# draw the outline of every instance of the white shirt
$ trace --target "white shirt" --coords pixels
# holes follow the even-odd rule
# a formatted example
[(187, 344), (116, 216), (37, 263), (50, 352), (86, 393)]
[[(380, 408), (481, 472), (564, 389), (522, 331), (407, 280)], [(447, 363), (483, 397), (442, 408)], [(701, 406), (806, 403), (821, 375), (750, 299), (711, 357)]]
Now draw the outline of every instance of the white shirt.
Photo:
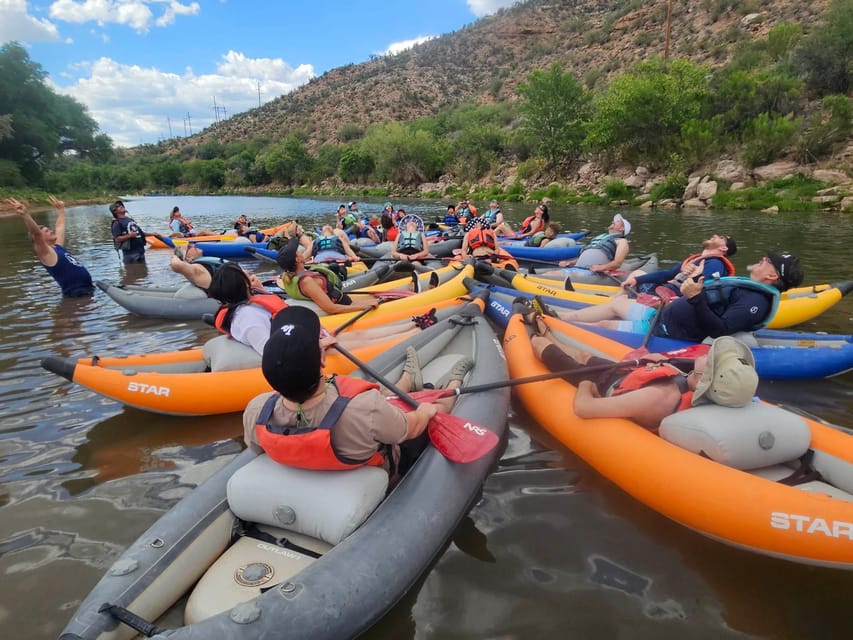
[(257, 305), (245, 304), (238, 307), (232, 316), (230, 331), (231, 336), (236, 340), (253, 348), (258, 354), (262, 355), (264, 347), (269, 337), (271, 326), (271, 316), (269, 312)]

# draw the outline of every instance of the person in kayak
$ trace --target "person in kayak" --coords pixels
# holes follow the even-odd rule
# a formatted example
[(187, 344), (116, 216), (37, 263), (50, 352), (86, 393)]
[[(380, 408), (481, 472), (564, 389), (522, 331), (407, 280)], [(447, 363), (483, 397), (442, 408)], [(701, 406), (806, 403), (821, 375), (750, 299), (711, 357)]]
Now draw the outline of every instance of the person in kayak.
[[(191, 283), (205, 291), (210, 287), (213, 274), (229, 261), (219, 258), (206, 258), (203, 254), (203, 250), (194, 243), (190, 243), (184, 248), (176, 247), (170, 262), (171, 270), (183, 276)], [(254, 274), (247, 273), (252, 291), (265, 292), (262, 284), (258, 277)]]
[(400, 228), (391, 251), (391, 257), (409, 261), (417, 261), (429, 257), (429, 242), (424, 230), (423, 222), (418, 215), (411, 214), (401, 220)]
[(311, 251), (303, 255), (304, 260), (307, 262), (313, 255), (315, 259), (322, 262), (325, 259), (333, 258), (340, 259), (349, 259), (357, 262), (359, 258), (352, 248), (346, 233), (340, 229), (333, 228), (331, 225), (327, 224), (321, 228), (321, 233), (314, 239)]
[(23, 220), (32, 243), (35, 254), (39, 261), (59, 285), (64, 296), (71, 297), (91, 296), (95, 292), (91, 275), (85, 266), (73, 255), (64, 248), (66, 233), (66, 217), (64, 203), (51, 195), (49, 199), (58, 214), (53, 231), (48, 226), (39, 226), (33, 219), (24, 203), (14, 198), (5, 198), (4, 203), (12, 208)]
[(219, 235), (218, 231), (206, 229), (195, 230), (191, 222), (182, 215), (178, 206), (174, 206), (170, 214), (170, 219), (169, 226), (172, 237), (191, 237), (202, 236)]
[(639, 270), (633, 272), (620, 284), (625, 291), (633, 289), (640, 293), (653, 293), (665, 300), (680, 296), (680, 285), (686, 279), (688, 268), (703, 261), (703, 276), (706, 281), (735, 274), (735, 268), (730, 259), (737, 251), (737, 244), (731, 236), (715, 234), (702, 243), (702, 252), (691, 255), (670, 269), (660, 270), (650, 273)]
[(353, 298), (343, 291), (340, 277), (326, 265), (320, 264), (306, 265), (297, 240), (292, 240), (278, 252), (277, 261), (282, 270), (281, 285), (288, 297), (304, 300), (312, 300), (327, 314), (343, 313), (378, 306), (379, 300), (373, 296), (361, 296)]
[[(239, 266), (228, 262), (215, 272), (207, 291), (208, 296), (219, 301), (222, 305), (216, 315), (214, 322), (217, 329), (238, 341), (251, 347), (259, 354), (263, 354), (263, 350), (270, 333), (271, 319), (283, 309), (289, 307), (281, 297), (253, 287), (249, 277)], [(341, 335), (341, 344), (348, 348), (356, 348), (386, 340), (391, 336), (406, 338), (435, 323), (435, 317), (433, 312), (412, 318), (411, 324), (383, 326), (359, 330), (350, 329)]]
[(750, 278), (728, 277), (706, 283), (703, 275), (704, 261), (688, 266), (686, 278), (680, 287), (681, 297), (675, 299), (660, 310), (644, 305), (623, 296), (617, 296), (602, 305), (593, 305), (574, 311), (558, 312), (559, 317), (566, 321), (588, 323), (617, 330), (654, 335), (695, 342), (743, 331), (752, 331), (769, 322), (778, 302), (779, 293), (802, 284), (803, 273), (797, 257), (788, 253), (769, 252), (759, 262), (750, 266)]
[(558, 262), (561, 267), (571, 267), (586, 268), (593, 272), (600, 272), (618, 269), (628, 255), (630, 248), (627, 238), (631, 230), (631, 223), (620, 214), (616, 214), (613, 218), (606, 233), (596, 236), (583, 248), (577, 259), (562, 261)]
[[(263, 352), (262, 371), (274, 392), (262, 394), (250, 401), (243, 415), (244, 437), (247, 446), (258, 452), (265, 451), (273, 460), (296, 467), (315, 469), (344, 470), (366, 465), (381, 466), (401, 474), (411, 465), (428, 442), (426, 428), (429, 421), (438, 411), (447, 412), (452, 409), (454, 398), (442, 399), (434, 403), (421, 403), (417, 409), (406, 411), (389, 404), (378, 386), (346, 376), (323, 377), (326, 350), (334, 344), (336, 337), (323, 337), (319, 318), (312, 310), (302, 307), (288, 307), (276, 316), (269, 339)], [(416, 351), (410, 346), (398, 386), (408, 392), (422, 390), (423, 382)], [(459, 360), (452, 369), (447, 388), (458, 387), (475, 362), (467, 357)]]
[(567, 371), (563, 378), (578, 388), (573, 403), (574, 414), (581, 418), (628, 418), (651, 430), (656, 430), (665, 416), (708, 402), (730, 407), (744, 407), (752, 401), (759, 381), (752, 352), (746, 345), (729, 336), (715, 338), (707, 355), (696, 358), (690, 370), (684, 370), (665, 362), (661, 354), (647, 354), (648, 364), (630, 368), (614, 368), (588, 372), (587, 367), (607, 366), (615, 363), (555, 339), (543, 321), (537, 317), (538, 334), (532, 337), (534, 352), (551, 371)]
[(247, 238), (252, 242), (264, 242), (268, 240), (267, 236), (261, 231), (252, 228), (252, 223), (245, 214), (241, 214), (234, 223), (233, 227), (238, 236)]
[(529, 236), (525, 241), (525, 246), (544, 247), (552, 240), (556, 238), (562, 230), (561, 224), (558, 222), (549, 222), (544, 228), (544, 229)]

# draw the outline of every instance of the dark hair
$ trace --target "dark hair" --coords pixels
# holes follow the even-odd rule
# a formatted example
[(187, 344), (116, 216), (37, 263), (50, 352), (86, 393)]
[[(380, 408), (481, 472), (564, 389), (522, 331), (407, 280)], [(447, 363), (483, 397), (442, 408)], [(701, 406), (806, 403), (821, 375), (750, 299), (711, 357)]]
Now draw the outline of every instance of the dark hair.
[(250, 294), (250, 282), (248, 277), (241, 267), (232, 263), (226, 263), (214, 273), (207, 291), (208, 297), (213, 298), (225, 305), (231, 306), (245, 302)]
[(180, 211), (180, 210), (178, 206), (174, 206), (172, 210), (172, 214), (173, 213)]
[(380, 224), (385, 230), (390, 229), (396, 227), (392, 216), (384, 212), (380, 217)]
[(550, 222), (550, 217), (548, 207), (546, 204), (541, 204), (539, 205), (542, 211), (542, 218), (545, 224), (546, 223)]

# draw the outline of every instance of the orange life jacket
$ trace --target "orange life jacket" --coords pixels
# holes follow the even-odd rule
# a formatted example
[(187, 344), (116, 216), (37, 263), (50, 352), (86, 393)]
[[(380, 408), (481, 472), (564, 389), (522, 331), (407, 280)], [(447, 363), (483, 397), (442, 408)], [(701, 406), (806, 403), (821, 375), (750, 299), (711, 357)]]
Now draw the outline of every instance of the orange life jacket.
[[(254, 304), (266, 309), (273, 318), (278, 312), (287, 307), (286, 302), (278, 296), (273, 294), (260, 294), (249, 297), (245, 304)], [(214, 321), (214, 326), (222, 333), (230, 336), (231, 317), (233, 313), (240, 305), (230, 306), (222, 306), (217, 312)]]
[(279, 463), (298, 468), (317, 470), (348, 470), (362, 466), (384, 466), (385, 456), (378, 451), (366, 460), (356, 460), (343, 456), (336, 452), (331, 440), (331, 430), (338, 421), (352, 398), (359, 394), (372, 389), (379, 389), (378, 385), (359, 379), (342, 376), (337, 376), (332, 380), (339, 394), (317, 426), (299, 427), (295, 425), (279, 426), (269, 423), (280, 394), (275, 394), (267, 400), (258, 416), (255, 433), (259, 443), (269, 457)]
[(469, 252), (483, 246), (493, 250), (497, 248), (497, 238), (494, 230), (477, 227), (468, 232), (467, 236), (468, 240), (468, 248)]
[[(735, 267), (731, 261), (725, 256), (707, 256), (707, 258), (714, 258), (718, 259), (724, 263), (726, 270), (726, 276), (733, 276), (735, 273)], [(685, 271), (689, 267), (698, 262), (696, 261), (706, 258), (699, 253), (697, 253), (686, 258), (683, 262), (681, 267), (681, 271)]]
[(632, 370), (625, 376), (614, 384), (607, 394), (618, 395), (639, 389), (661, 380), (671, 379), (678, 387), (681, 393), (681, 398), (675, 410), (677, 412), (692, 408), (693, 391), (688, 389), (686, 376), (676, 368), (662, 364), (654, 367), (643, 366)]
[(535, 215), (531, 215), (524, 220), (521, 225), (519, 231), (521, 233), (526, 233), (532, 229), (532, 223), (536, 216)]

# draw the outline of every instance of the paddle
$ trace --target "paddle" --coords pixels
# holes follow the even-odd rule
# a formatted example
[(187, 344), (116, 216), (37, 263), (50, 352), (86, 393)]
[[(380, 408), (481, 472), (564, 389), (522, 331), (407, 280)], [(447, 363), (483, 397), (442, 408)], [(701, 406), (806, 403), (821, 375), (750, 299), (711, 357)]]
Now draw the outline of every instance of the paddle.
[(645, 361), (641, 359), (624, 360), (608, 364), (586, 366), (577, 368), (550, 372), (536, 375), (450, 389), (425, 390), (411, 393), (413, 398), (422, 402), (433, 402), (443, 398), (487, 391), (510, 386), (515, 386), (559, 378), (567, 375), (576, 374), (580, 371), (584, 373), (592, 373), (609, 370), (634, 367), (638, 367), (644, 364), (668, 363), (678, 367), (691, 365), (695, 358), (668, 358), (660, 361)]
[[(438, 413), (430, 419), (428, 428), (429, 437), (436, 449), (451, 462), (466, 463), (477, 460), (494, 449), (498, 442), (498, 436), (489, 429), (472, 423), (462, 418), (446, 413)], [(398, 388), (375, 370), (338, 344), (334, 344), (335, 348), (364, 372), (379, 382), (412, 408), (417, 409), (420, 403), (407, 393)]]
[[(337, 336), (343, 331), (354, 324), (357, 321), (368, 313), (376, 309), (375, 305), (362, 310), (354, 316), (350, 318), (338, 327), (332, 331), (332, 335)], [(384, 300), (380, 300), (380, 304), (385, 301)]]
[(639, 347), (631, 351), (626, 357), (633, 358), (638, 358), (648, 353), (647, 346), (655, 331), (659, 323), (663, 311), (664, 305), (662, 304), (656, 308), (654, 314), (649, 322), (649, 327)]

